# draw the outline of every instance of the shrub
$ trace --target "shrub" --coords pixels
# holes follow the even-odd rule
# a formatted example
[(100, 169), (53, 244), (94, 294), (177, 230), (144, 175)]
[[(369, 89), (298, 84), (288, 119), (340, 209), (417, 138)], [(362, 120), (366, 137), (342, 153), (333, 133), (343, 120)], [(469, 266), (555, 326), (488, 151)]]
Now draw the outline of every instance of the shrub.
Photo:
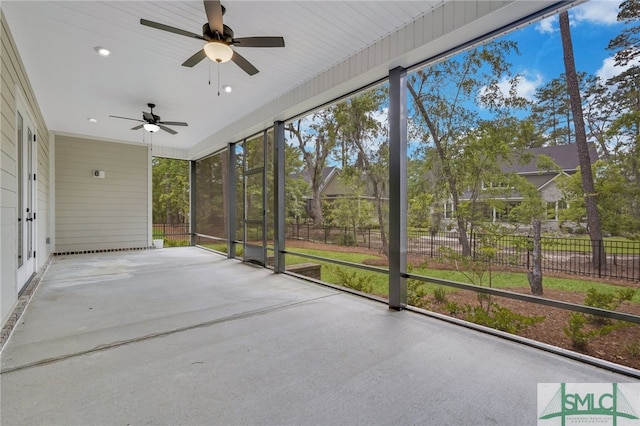
[(450, 314), (449, 315), (456, 317), (455, 316), (462, 311), (460, 307), (456, 302), (450, 301), (445, 303), (445, 307), (446, 311)]
[(334, 242), (339, 245), (349, 246), (353, 246), (357, 245), (354, 236), (350, 233), (341, 233), (333, 237)]
[(435, 299), (436, 303), (443, 304), (447, 302), (447, 292), (445, 288), (440, 286), (433, 288), (434, 301)]
[[(636, 290), (631, 288), (621, 289), (613, 293), (607, 293), (599, 292), (594, 288), (588, 288), (584, 303), (587, 306), (608, 310), (615, 311), (623, 301), (631, 300), (634, 296)], [(612, 322), (607, 318), (592, 315), (588, 317), (591, 322), (601, 324), (609, 324)]]
[(631, 358), (635, 358), (640, 359), (640, 343), (636, 342), (632, 343), (627, 346), (627, 350)]
[(427, 294), (426, 286), (421, 282), (417, 280), (413, 279), (407, 279), (407, 302), (409, 305), (421, 308), (426, 308), (429, 302), (424, 299)]
[[(584, 350), (592, 339), (609, 334), (616, 329), (627, 325), (627, 323), (618, 321), (613, 321), (610, 319), (594, 315), (578, 313), (572, 313), (569, 318), (568, 326), (563, 328), (564, 334), (571, 339), (572, 345), (577, 349)], [(588, 288), (584, 303), (587, 306), (614, 311), (623, 301), (632, 299), (635, 294), (635, 289), (623, 289), (619, 290), (614, 293), (605, 293), (599, 292), (594, 288)]]
[(585, 349), (589, 341), (598, 335), (598, 329), (587, 331), (584, 330), (587, 321), (585, 315), (573, 312), (570, 316), (568, 326), (563, 328), (564, 334), (571, 339), (572, 345), (577, 349)]
[(366, 293), (372, 293), (373, 288), (367, 276), (359, 273), (355, 271), (351, 272), (339, 267), (332, 268), (332, 270), (336, 275), (340, 284), (348, 288), (354, 289), (354, 290)]
[(510, 333), (516, 334), (531, 326), (544, 321), (545, 317), (541, 316), (534, 316), (530, 317), (516, 313), (505, 307), (503, 307), (492, 301), (490, 305), (490, 310), (485, 309), (480, 306), (465, 305), (464, 312), (466, 320), (474, 323)]

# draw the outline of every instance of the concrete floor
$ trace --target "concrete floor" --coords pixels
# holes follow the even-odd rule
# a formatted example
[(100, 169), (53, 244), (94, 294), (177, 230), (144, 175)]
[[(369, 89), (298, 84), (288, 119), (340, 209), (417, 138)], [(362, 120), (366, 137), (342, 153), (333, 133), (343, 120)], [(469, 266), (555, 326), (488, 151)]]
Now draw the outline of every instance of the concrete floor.
[(54, 257), (34, 297), (1, 355), (0, 425), (160, 425), (404, 425), (524, 425), (537, 423), (537, 384), (543, 382), (633, 382), (631, 378), (411, 312), (391, 312), (386, 305), (271, 272), (192, 247)]

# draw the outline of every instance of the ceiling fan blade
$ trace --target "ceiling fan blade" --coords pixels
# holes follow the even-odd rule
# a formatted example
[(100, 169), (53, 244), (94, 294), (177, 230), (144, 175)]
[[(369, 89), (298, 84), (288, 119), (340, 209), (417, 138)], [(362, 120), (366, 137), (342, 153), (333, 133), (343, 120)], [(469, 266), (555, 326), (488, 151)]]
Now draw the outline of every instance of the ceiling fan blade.
[(183, 30), (163, 24), (151, 21), (145, 19), (141, 19), (140, 22), (143, 25), (158, 29), (169, 32), (185, 36), (202, 40), (206, 40), (202, 36), (194, 33)]
[(189, 125), (185, 122), (180, 122), (164, 121), (160, 121), (156, 123), (159, 124), (176, 126), (187, 126)]
[(132, 120), (132, 121), (145, 122), (142, 120), (136, 119), (125, 117), (109, 115), (109, 117), (121, 119)]
[(188, 67), (192, 67), (194, 66), (204, 59), (206, 56), (204, 49), (201, 49), (201, 50), (197, 52), (185, 61), (182, 65), (183, 66)]
[(220, 1), (214, 0), (204, 0), (204, 5), (209, 25), (209, 27), (212, 32), (218, 32), (221, 37), (224, 33), (223, 22), (223, 16), (222, 7)]
[(155, 121), (153, 116), (151, 113), (143, 111), (143, 116), (144, 120), (148, 122), (152, 122)]
[(258, 73), (258, 69), (254, 67), (251, 63), (234, 50), (231, 60), (248, 74), (252, 76)]
[(237, 38), (233, 39), (233, 44), (239, 47), (284, 47), (285, 45), (283, 37), (274, 37), (261, 36), (257, 37), (249, 37)]
[(179, 132), (174, 131), (174, 130), (162, 125), (159, 125), (160, 129), (161, 129), (173, 135), (177, 134)]
[(133, 130), (137, 130), (143, 128), (144, 125), (140, 125), (136, 126), (130, 129)]

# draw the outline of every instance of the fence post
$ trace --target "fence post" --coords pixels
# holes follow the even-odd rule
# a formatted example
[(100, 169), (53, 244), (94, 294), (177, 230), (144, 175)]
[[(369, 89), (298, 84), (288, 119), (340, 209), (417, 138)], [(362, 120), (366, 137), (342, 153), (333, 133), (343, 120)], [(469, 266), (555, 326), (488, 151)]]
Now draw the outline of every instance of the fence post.
[(476, 239), (477, 235), (476, 232), (472, 232), (471, 235), (472, 245), (472, 256), (473, 260), (476, 260)]
[(371, 249), (371, 227), (369, 227), (368, 230), (368, 248)]
[(600, 278), (602, 275), (602, 266), (603, 262), (607, 262), (605, 261), (607, 260), (602, 258), (604, 257), (603, 240), (601, 239), (596, 241), (598, 242), (596, 243), (598, 251), (598, 257), (597, 255), (598, 263), (598, 277)]
[(431, 233), (430, 244), (430, 257), (434, 258), (434, 235), (435, 234)]

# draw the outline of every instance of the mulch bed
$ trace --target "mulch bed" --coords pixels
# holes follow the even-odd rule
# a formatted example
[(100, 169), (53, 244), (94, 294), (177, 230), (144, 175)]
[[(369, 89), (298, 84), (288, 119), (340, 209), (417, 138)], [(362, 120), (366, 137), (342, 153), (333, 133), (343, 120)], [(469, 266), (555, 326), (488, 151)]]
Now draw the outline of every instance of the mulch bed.
[[(544, 316), (545, 320), (519, 333), (521, 336), (558, 347), (579, 352), (601, 359), (640, 370), (640, 325), (635, 324), (619, 328), (604, 336), (593, 338), (584, 349), (580, 350), (574, 347), (570, 339), (562, 331), (568, 324), (571, 311), (500, 297), (493, 297), (493, 301), (519, 314), (527, 316)], [(287, 240), (287, 247), (326, 250), (337, 252), (355, 252), (377, 256), (379, 258), (367, 260), (367, 264), (377, 266), (387, 266), (387, 260), (376, 251), (364, 248), (322, 244), (305, 241)], [(446, 301), (455, 303), (461, 307), (466, 305), (475, 306), (479, 304), (477, 294), (473, 292), (460, 290), (447, 293)], [(544, 289), (544, 297), (576, 304), (582, 304), (585, 296), (580, 292), (571, 292), (549, 289)], [(426, 308), (435, 312), (449, 315), (446, 304), (436, 302), (433, 295), (428, 295), (424, 301)], [(618, 309), (618, 311), (640, 316), (640, 303), (623, 302)], [(599, 280), (579, 277), (579, 279), (628, 287), (639, 288), (638, 284), (625, 281)], [(445, 268), (452, 269), (451, 265), (430, 263), (429, 267), (435, 269)], [(417, 266), (422, 263), (422, 259), (409, 259), (409, 262)], [(528, 289), (508, 289), (513, 292), (528, 293)], [(553, 274), (565, 278), (577, 278), (574, 276)]]

